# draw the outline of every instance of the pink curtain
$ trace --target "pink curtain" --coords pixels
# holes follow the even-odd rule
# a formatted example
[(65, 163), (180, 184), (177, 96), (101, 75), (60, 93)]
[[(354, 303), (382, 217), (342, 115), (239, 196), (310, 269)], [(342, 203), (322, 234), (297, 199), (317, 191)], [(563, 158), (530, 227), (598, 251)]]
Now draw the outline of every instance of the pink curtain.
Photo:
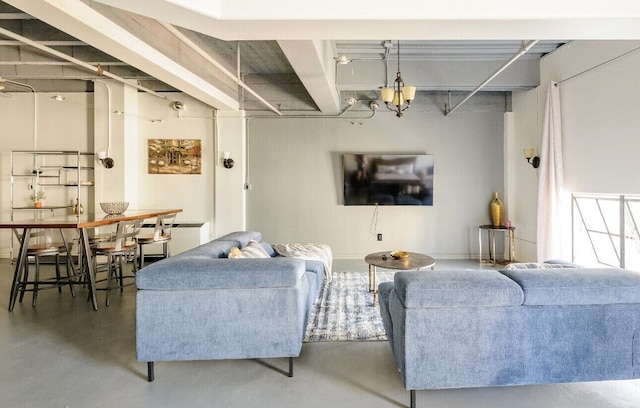
[(537, 238), (537, 258), (540, 262), (550, 259), (563, 259), (563, 241), (562, 214), (564, 209), (563, 188), (563, 169), (560, 101), (559, 84), (555, 82), (551, 82), (548, 87), (544, 113), (541, 146), (540, 151), (540, 166), (538, 170)]

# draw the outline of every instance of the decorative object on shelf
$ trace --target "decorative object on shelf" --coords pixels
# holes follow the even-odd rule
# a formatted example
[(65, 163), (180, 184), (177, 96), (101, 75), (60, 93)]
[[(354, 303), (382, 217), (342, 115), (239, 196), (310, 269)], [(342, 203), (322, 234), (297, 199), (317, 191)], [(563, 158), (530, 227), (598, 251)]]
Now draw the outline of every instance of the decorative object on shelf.
[(84, 208), (82, 204), (80, 204), (78, 198), (77, 200), (76, 198), (75, 203), (72, 208), (72, 213), (75, 215), (83, 214), (84, 212)]
[[(400, 118), (403, 116), (403, 112), (411, 106), (411, 103), (415, 96), (416, 88), (415, 86), (406, 86), (401, 76), (400, 67), (400, 43), (398, 40), (397, 45), (397, 61), (398, 65), (397, 76), (394, 82), (394, 87), (389, 89), (388, 85), (381, 89), (381, 98), (388, 109), (396, 112), (396, 116)], [(385, 43), (385, 47), (390, 48), (392, 44), (390, 42)]]
[(124, 213), (129, 206), (129, 202), (119, 201), (112, 202), (100, 202), (100, 205), (103, 211), (109, 215), (120, 214)]
[(504, 207), (502, 202), (499, 198), (498, 192), (494, 192), (494, 197), (490, 204), (490, 212), (493, 226), (496, 227), (502, 225), (502, 221), (504, 218)]
[(36, 190), (30, 197), (31, 201), (34, 203), (34, 208), (41, 208), (42, 206), (42, 200), (46, 198), (44, 191), (40, 190)]
[(534, 148), (524, 148), (523, 151), (524, 156), (527, 160), (529, 164), (531, 164), (534, 168), (538, 168), (540, 163), (540, 159), (539, 157), (534, 155), (536, 153), (535, 152)]

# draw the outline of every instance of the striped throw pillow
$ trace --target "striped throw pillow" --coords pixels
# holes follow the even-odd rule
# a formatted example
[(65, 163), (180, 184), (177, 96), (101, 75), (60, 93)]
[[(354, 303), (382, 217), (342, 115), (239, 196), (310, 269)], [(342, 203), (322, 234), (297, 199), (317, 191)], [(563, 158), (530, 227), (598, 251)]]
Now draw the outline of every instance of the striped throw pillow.
[(258, 241), (250, 240), (248, 244), (243, 249), (239, 250), (235, 247), (229, 251), (228, 258), (270, 258), (269, 254), (266, 251)]

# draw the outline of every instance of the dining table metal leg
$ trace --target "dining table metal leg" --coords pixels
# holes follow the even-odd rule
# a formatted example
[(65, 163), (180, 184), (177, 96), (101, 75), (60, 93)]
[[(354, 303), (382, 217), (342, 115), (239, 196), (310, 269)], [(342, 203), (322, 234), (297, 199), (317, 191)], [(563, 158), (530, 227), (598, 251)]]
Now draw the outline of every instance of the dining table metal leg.
[(87, 269), (86, 271), (87, 275), (88, 287), (93, 308), (97, 311), (98, 307), (96, 291), (95, 275), (95, 271), (94, 264), (92, 261), (92, 256), (87, 233), (86, 229), (82, 228), (81, 227), (79, 241), (82, 248), (79, 254), (84, 257), (84, 261), (79, 260), (79, 265), (85, 264)]
[(31, 228), (24, 228), (20, 244), (20, 248), (18, 258), (16, 263), (14, 275), (13, 280), (11, 287), (10, 294), (9, 306), (8, 310), (11, 311), (14, 309), (15, 304), (18, 294), (18, 288), (21, 276), (24, 270), (27, 260), (27, 256), (28, 244), (30, 237), (31, 232)]

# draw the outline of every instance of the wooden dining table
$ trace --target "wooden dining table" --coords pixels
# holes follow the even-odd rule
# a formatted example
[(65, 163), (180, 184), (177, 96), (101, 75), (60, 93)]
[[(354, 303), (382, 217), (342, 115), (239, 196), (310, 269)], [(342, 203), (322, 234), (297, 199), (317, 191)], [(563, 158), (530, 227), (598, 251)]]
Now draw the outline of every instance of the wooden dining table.
[(16, 263), (13, 280), (10, 292), (9, 311), (13, 310), (17, 297), (21, 274), (27, 261), (27, 251), (32, 229), (76, 229), (79, 233), (79, 243), (77, 268), (80, 274), (86, 273), (88, 288), (90, 292), (90, 297), (94, 310), (98, 310), (96, 293), (95, 272), (92, 260), (92, 254), (89, 243), (88, 229), (116, 224), (122, 221), (146, 219), (168, 214), (180, 213), (183, 209), (157, 209), (155, 210), (127, 210), (124, 214), (108, 215), (71, 215), (59, 217), (43, 218), (37, 218), (21, 220), (0, 221), (0, 229), (22, 229), (22, 237)]

